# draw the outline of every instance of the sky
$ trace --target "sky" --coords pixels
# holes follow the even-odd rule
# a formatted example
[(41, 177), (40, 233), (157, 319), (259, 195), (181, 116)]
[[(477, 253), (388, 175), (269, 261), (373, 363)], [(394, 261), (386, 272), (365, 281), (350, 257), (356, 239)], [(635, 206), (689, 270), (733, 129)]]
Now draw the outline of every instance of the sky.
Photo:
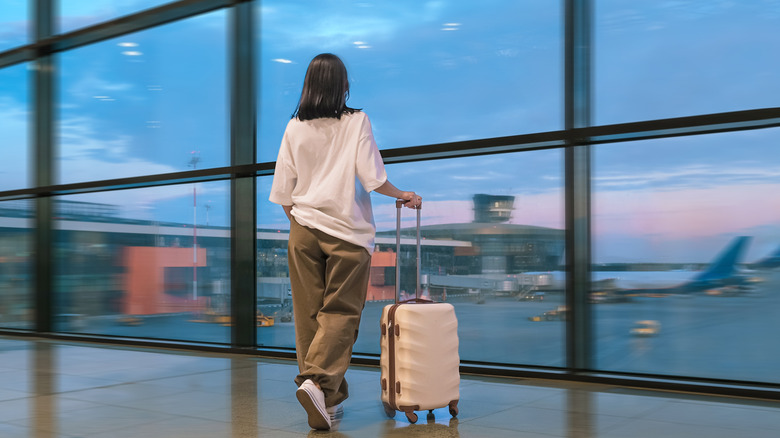
[[(558, 130), (563, 128), (562, 23), (561, 2), (500, 0), (470, 1), (265, 1), (258, 8), (258, 160), (274, 162), (285, 125), (295, 107), (308, 61), (319, 52), (334, 52), (344, 59), (350, 74), (350, 106), (361, 108), (370, 116), (380, 149)], [(66, 52), (59, 56), (59, 181), (65, 183), (188, 170), (195, 155), (198, 168), (228, 165), (229, 125), (226, 12), (217, 12)], [(604, 145), (593, 147), (593, 210), (594, 254), (596, 262), (706, 262), (735, 235), (755, 236), (746, 260), (753, 261), (780, 246), (780, 154), (777, 150), (778, 129), (759, 130)], [(778, 106), (780, 58), (780, 0), (714, 1), (603, 0), (595, 2), (593, 122), (606, 124)], [(401, 188), (415, 190), (425, 197), (424, 225), (473, 221), (472, 195), (479, 193), (516, 196), (512, 223), (563, 229), (563, 156), (560, 149), (388, 165), (390, 180)], [(0, 190), (28, 187), (28, 65), (0, 69), (0, 130), (5, 164), (0, 165)], [(122, 215), (144, 219), (192, 222), (192, 184), (121, 192)], [(71, 30), (164, 3), (158, 0), (95, 2), (61, 0), (61, 30)], [(227, 225), (227, 183), (196, 184), (198, 221), (204, 221), (207, 203), (211, 225)], [(26, 40), (24, 1), (0, 2), (0, 51)], [(271, 179), (262, 177), (258, 183), (259, 227), (285, 226), (281, 209), (266, 201)], [(380, 230), (394, 226), (393, 201), (374, 194), (376, 223)], [(67, 198), (117, 204), (118, 191)]]

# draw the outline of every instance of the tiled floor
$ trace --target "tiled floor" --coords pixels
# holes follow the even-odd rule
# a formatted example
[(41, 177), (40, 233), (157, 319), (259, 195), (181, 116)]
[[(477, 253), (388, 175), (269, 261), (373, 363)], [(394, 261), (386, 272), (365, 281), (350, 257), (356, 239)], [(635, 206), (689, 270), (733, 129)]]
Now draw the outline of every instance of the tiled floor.
[(245, 356), (182, 353), (177, 351), (129, 349), (98, 345), (0, 337), (0, 437), (50, 438), (145, 437), (165, 438), (280, 437), (320, 436), (325, 437), (580, 437), (653, 437), (731, 437), (780, 437), (780, 402), (702, 396), (555, 381), (462, 377), (460, 415), (452, 420), (446, 409), (435, 410), (435, 420), (426, 420), (424, 412), (417, 424), (410, 424), (402, 414), (387, 420), (378, 399), (378, 370), (371, 368), (352, 368), (348, 374), (352, 396), (345, 404), (345, 415), (337, 432), (312, 432), (294, 395), (295, 363), (287, 361), (259, 359)]

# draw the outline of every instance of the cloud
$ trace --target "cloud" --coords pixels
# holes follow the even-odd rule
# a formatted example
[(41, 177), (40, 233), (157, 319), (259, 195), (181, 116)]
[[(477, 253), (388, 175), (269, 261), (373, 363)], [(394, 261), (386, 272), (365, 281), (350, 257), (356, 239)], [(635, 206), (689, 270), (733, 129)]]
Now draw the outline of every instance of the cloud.
[(103, 96), (112, 97), (133, 90), (134, 85), (126, 82), (114, 82), (102, 79), (97, 76), (94, 71), (86, 71), (83, 75), (68, 88), (68, 93), (72, 99), (75, 97), (84, 99), (89, 98), (93, 98), (96, 96)]
[(598, 191), (594, 193), (593, 224), (595, 238), (610, 235), (629, 235), (651, 237), (672, 240), (686, 237), (711, 236), (727, 233), (737, 233), (769, 224), (780, 224), (780, 209), (775, 194), (780, 192), (780, 183), (750, 183), (733, 185), (712, 185), (708, 187), (661, 191), (645, 189), (614, 191)]
[[(62, 154), (59, 159), (60, 169), (60, 178), (63, 183), (104, 180), (143, 175), (163, 174), (180, 171), (180, 168), (153, 162), (132, 156), (132, 137), (127, 135), (98, 135), (94, 128), (98, 124), (93, 120), (84, 116), (65, 119), (60, 122), (60, 138)], [(165, 204), (173, 199), (192, 197), (192, 185), (185, 184), (134, 190), (123, 190), (119, 196), (116, 191), (88, 194), (68, 197), (68, 199), (102, 203), (121, 206), (123, 216), (144, 219), (152, 219), (154, 208)], [(224, 196), (224, 191), (221, 185), (216, 183), (195, 184), (199, 196), (213, 195)], [(158, 220), (168, 220), (157, 217)]]
[(717, 165), (697, 164), (664, 168), (659, 170), (626, 173), (622, 172), (600, 172), (592, 179), (599, 190), (606, 189), (632, 189), (643, 186), (661, 188), (665, 190), (678, 190), (682, 188), (705, 187), (735, 183), (760, 182), (776, 181), (780, 180), (780, 169), (756, 162), (746, 162), (729, 165)]
[(282, 51), (319, 47), (328, 50), (355, 46), (355, 40), (374, 46), (379, 42), (387, 40), (401, 33), (407, 28), (430, 22), (439, 27), (442, 22), (441, 15), (446, 4), (441, 1), (421, 2), (410, 8), (405, 4), (386, 2), (355, 8), (328, 7), (316, 8), (288, 3), (284, 3), (258, 8), (263, 25), (264, 38), (268, 41), (269, 46)]

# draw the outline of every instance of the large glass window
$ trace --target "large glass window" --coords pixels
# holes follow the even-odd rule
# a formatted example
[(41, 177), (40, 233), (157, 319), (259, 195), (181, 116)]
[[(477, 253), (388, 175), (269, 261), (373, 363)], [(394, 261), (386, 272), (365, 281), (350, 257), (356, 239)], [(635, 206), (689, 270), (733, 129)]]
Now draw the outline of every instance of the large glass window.
[(780, 34), (776, 31), (780, 26), (780, 1), (689, 1), (661, 2), (650, 0), (600, 0), (595, 2), (595, 68), (594, 121), (598, 124), (606, 124), (778, 106), (779, 84), (775, 74), (780, 68)]
[(4, 0), (0, 5), (0, 52), (27, 43), (29, 39), (29, 29), (30, 27), (28, 15), (28, 0)]
[(60, 154), (58, 158), (59, 182), (65, 183), (164, 173), (207, 167), (220, 167), (228, 164), (228, 116), (226, 38), (225, 11), (219, 11), (205, 16), (179, 22), (66, 52), (60, 56), (61, 71), (59, 136)]
[(411, 0), (387, 2), (358, 2), (334, 0), (315, 1), (258, 1), (260, 28), (258, 44), (260, 57), (259, 118), (259, 162), (275, 160), (285, 125), (296, 107), (308, 62), (320, 52), (333, 52), (344, 60), (351, 78), (349, 105), (364, 109), (372, 119), (379, 148), (393, 148), (560, 129), (562, 125), (562, 35), (560, 2), (497, 0), (486, 2), (422, 2)]
[(32, 293), (32, 233), (34, 210), (33, 200), (14, 200), (0, 202), (0, 327), (11, 328), (31, 328), (33, 324)]
[(0, 151), (4, 157), (0, 165), (0, 190), (5, 190), (25, 188), (29, 186), (29, 160), (30, 150), (28, 137), (30, 128), (29, 121), (29, 87), (27, 63), (0, 69), (0, 138)]
[(229, 184), (225, 182), (209, 182), (58, 197), (54, 199), (56, 316), (55, 327), (57, 331), (223, 343), (229, 341), (230, 314), (229, 309), (230, 273)]
[(59, 0), (60, 11), (59, 20), (60, 31), (65, 32), (93, 25), (133, 13), (171, 2), (172, 0), (94, 0), (90, 1), (76, 0)]
[(780, 295), (776, 294), (780, 278), (775, 268), (780, 265), (780, 208), (776, 195), (780, 189), (780, 158), (776, 146), (780, 128), (686, 137), (597, 146), (594, 153), (594, 274), (593, 298), (596, 333), (596, 364), (599, 369), (656, 374), (770, 382), (779, 383), (780, 356), (773, 337), (780, 329)]
[[(463, 360), (563, 366), (564, 300), (561, 261), (564, 246), (562, 176), (562, 154), (555, 150), (442, 160), (388, 166), (389, 179), (400, 188), (414, 190), (424, 197), (421, 233), (422, 239), (422, 295), (454, 304), (459, 319), (460, 353)], [(374, 193), (373, 198), (377, 237), (371, 264), (368, 296), (355, 352), (379, 354), (379, 321), (382, 309), (395, 295), (395, 245), (396, 211), (394, 200)], [(287, 297), (286, 234), (290, 228), (281, 208), (267, 202), (271, 178), (265, 178), (257, 185), (261, 203), (259, 233), (259, 282), (268, 306), (276, 305), (284, 310)], [(402, 214), (401, 293), (404, 298), (414, 295), (416, 286), (415, 269), (415, 213), (405, 208)], [(261, 345), (295, 346), (291, 324), (259, 329), (258, 338)], [(284, 312), (280, 316), (291, 317)]]

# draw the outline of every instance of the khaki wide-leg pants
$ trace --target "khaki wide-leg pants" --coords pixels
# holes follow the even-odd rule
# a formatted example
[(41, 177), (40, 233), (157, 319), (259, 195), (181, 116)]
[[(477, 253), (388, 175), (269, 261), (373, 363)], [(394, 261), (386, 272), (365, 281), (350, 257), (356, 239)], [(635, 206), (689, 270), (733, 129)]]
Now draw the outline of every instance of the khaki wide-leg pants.
[(350, 363), (353, 345), (357, 338), (361, 315), (365, 302), (370, 271), (371, 256), (365, 248), (339, 239), (314, 229), (302, 226), (293, 219), (291, 223), (288, 254), (296, 337), (296, 346), (299, 374), (294, 380), (299, 386), (308, 378), (319, 384), (324, 393), (326, 406), (332, 406), (340, 403), (348, 397), (348, 386), (344, 376)]

